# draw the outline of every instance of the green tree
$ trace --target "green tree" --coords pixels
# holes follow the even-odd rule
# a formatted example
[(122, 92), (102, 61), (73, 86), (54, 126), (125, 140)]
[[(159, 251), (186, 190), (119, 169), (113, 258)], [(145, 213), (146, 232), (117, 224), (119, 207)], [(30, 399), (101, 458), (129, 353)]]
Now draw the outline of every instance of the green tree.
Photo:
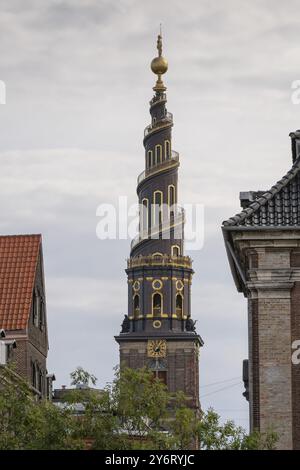
[(126, 369), (116, 370), (114, 381), (102, 390), (89, 387), (89, 384), (95, 385), (97, 378), (80, 368), (76, 369), (71, 375), (73, 385), (85, 385), (74, 389), (65, 396), (65, 402), (57, 406), (51, 402), (34, 397), (29, 386), (11, 371), (5, 367), (5, 377), (0, 373), (0, 450), (9, 449), (83, 449), (88, 447), (105, 450), (144, 449), (158, 450), (165, 449), (193, 449), (197, 445), (204, 450), (235, 449), (273, 449), (276, 443), (277, 437), (273, 432), (262, 434), (256, 432), (250, 435), (231, 421), (221, 424), (219, 415), (212, 410), (197, 414), (187, 406), (188, 401), (183, 393), (170, 394), (163, 383), (154, 377), (153, 372), (145, 368), (138, 370)]
[(5, 367), (5, 371), (1, 373), (0, 398), (0, 450), (15, 450), (19, 449), (23, 450), (34, 449), (69, 449), (82, 447), (81, 443), (75, 437), (75, 432), (74, 421), (71, 412), (67, 410), (60, 410), (51, 403), (44, 400), (39, 400), (33, 396), (32, 392), (29, 386), (11, 370)]

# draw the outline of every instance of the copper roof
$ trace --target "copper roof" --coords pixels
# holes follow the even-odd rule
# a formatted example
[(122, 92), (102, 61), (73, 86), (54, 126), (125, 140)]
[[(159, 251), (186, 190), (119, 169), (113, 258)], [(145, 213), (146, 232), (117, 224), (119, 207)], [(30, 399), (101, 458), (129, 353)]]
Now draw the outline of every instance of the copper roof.
[(25, 329), (29, 319), (36, 271), (41, 241), (41, 235), (24, 235), (0, 236), (0, 328), (7, 330), (14, 330)]

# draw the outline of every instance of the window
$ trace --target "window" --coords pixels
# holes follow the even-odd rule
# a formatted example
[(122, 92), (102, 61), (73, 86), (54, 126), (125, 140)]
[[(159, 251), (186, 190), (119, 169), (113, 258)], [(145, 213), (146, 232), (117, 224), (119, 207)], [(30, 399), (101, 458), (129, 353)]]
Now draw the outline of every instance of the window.
[(141, 209), (142, 211), (140, 222), (141, 226), (141, 232), (147, 232), (148, 230), (148, 199), (146, 198), (145, 197), (142, 201), (142, 205)]
[(31, 380), (32, 386), (36, 388), (36, 366), (34, 362), (31, 362)]
[(33, 301), (32, 299), (33, 305), (32, 312), (33, 318), (33, 324), (37, 327), (39, 327), (40, 318), (39, 320), (40, 314), (40, 297), (37, 291), (34, 291), (33, 296)]
[(171, 208), (176, 202), (175, 193), (175, 186), (173, 185), (169, 185), (168, 188), (168, 203)]
[(38, 380), (38, 389), (40, 393), (43, 393), (43, 373), (41, 369), (39, 369)]
[(176, 314), (178, 318), (182, 318), (183, 314), (183, 299), (181, 294), (177, 294), (176, 297)]
[(158, 371), (157, 373), (157, 377), (160, 381), (166, 385), (167, 385), (167, 371)]
[(159, 225), (161, 225), (162, 221), (162, 209), (163, 193), (160, 191), (155, 191), (154, 194), (154, 218), (153, 216), (154, 222), (154, 226)]
[(173, 219), (174, 217), (174, 212), (176, 201), (176, 195), (175, 186), (173, 185), (169, 185), (168, 188), (168, 203), (170, 214), (170, 218)]
[(152, 312), (153, 316), (161, 316), (162, 312), (162, 294), (155, 292), (157, 293), (153, 294), (152, 301)]
[(151, 168), (152, 166), (152, 150), (149, 150), (147, 153), (147, 168)]
[(173, 247), (172, 245), (171, 252), (172, 256), (180, 256), (180, 247), (178, 245), (174, 245)]
[(134, 307), (134, 316), (135, 318), (139, 317), (140, 313), (140, 299), (138, 294), (137, 293), (134, 297), (133, 301)]
[(155, 148), (156, 160), (156, 164), (158, 164), (162, 163), (162, 146), (160, 145), (156, 145)]
[(167, 140), (165, 142), (165, 160), (170, 159), (171, 155), (171, 147), (170, 142), (171, 141)]
[(45, 312), (45, 308), (44, 299), (42, 298), (40, 298), (40, 308), (39, 323), (39, 327), (42, 332), (44, 329)]

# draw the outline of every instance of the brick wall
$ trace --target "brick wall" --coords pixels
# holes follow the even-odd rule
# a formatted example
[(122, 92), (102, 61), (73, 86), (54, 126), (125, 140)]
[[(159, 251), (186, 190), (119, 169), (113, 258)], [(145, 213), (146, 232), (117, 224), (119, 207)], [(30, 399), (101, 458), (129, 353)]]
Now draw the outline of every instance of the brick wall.
[[(190, 341), (167, 341), (167, 355), (166, 359), (167, 369), (167, 384), (169, 392), (183, 391), (190, 399), (191, 407), (199, 408), (199, 395), (198, 348), (195, 341)], [(132, 341), (127, 343), (123, 342), (120, 345), (120, 364), (134, 369), (149, 366), (149, 359), (147, 356), (147, 341), (136, 342)]]

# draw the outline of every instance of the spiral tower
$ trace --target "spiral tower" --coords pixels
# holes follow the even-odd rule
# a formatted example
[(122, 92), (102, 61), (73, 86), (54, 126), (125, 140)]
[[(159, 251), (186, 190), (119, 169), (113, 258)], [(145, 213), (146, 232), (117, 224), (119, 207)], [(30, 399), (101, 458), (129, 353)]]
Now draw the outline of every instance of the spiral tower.
[(143, 143), (145, 151), (145, 169), (137, 178), (137, 192), (140, 210), (138, 235), (131, 242), (130, 257), (127, 262), (128, 290), (128, 313), (124, 317), (121, 333), (115, 338), (120, 346), (120, 362), (132, 368), (147, 366), (151, 368), (157, 376), (166, 383), (170, 391), (182, 390), (190, 398), (192, 407), (199, 408), (198, 361), (199, 347), (203, 345), (201, 337), (196, 333), (195, 324), (191, 317), (191, 287), (193, 271), (191, 258), (184, 255), (184, 211), (178, 204), (178, 182), (179, 154), (172, 147), (173, 115), (167, 111), (167, 101), (166, 88), (161, 77), (168, 71), (168, 63), (162, 54), (162, 35), (159, 33), (157, 41), (158, 56), (151, 61), (151, 69), (158, 76), (154, 88), (154, 95), (150, 102), (151, 123), (145, 128)]

